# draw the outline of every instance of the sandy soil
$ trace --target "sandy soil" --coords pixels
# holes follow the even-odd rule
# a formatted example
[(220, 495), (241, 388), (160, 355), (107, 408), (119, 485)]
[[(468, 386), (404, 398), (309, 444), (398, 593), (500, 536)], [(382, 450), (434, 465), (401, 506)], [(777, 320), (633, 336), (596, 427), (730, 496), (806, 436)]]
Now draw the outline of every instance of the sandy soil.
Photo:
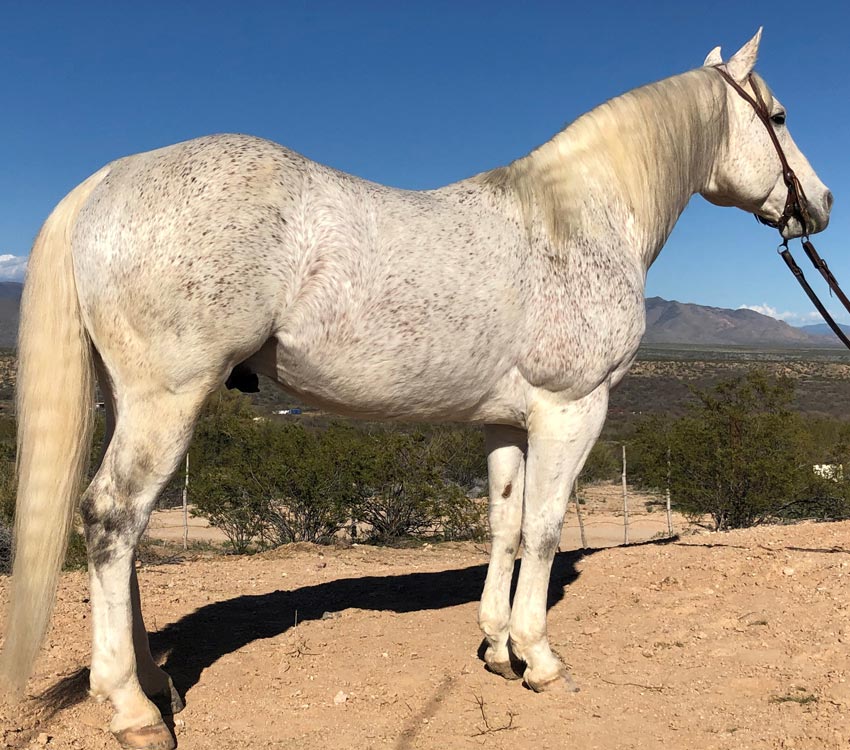
[[(577, 694), (538, 694), (485, 672), (478, 657), (477, 602), (485, 573), (486, 549), (470, 543), (395, 550), (366, 547), (331, 549), (299, 545), (251, 558), (226, 557), (189, 559), (174, 565), (145, 565), (140, 572), (147, 621), (155, 649), (187, 699), (187, 709), (174, 721), (181, 750), (240, 748), (378, 748), (442, 750), (449, 748), (767, 748), (844, 748), (850, 744), (850, 658), (847, 627), (850, 522), (762, 528), (743, 532), (686, 536), (677, 541), (557, 554), (551, 585), (550, 638), (583, 689)], [(116, 748), (106, 729), (110, 709), (86, 699), (84, 666), (88, 660), (89, 617), (85, 574), (63, 575), (54, 625), (30, 687), (33, 694), (48, 693), (21, 706), (0, 708), (0, 739), (7, 747)], [(0, 578), (0, 610), (4, 610), (8, 581)]]

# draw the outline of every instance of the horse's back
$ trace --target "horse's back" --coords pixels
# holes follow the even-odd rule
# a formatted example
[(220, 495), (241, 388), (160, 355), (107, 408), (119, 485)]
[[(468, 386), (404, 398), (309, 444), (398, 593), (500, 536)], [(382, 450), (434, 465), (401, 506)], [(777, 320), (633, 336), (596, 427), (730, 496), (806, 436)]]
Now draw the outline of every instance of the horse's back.
[(133, 371), (168, 373), (169, 387), (200, 377), (215, 377), (272, 338), (278, 338), (281, 375), (292, 387), (306, 392), (326, 383), (322, 398), (330, 402), (363, 401), (365, 410), (382, 409), (381, 400), (427, 400), (422, 386), (438, 373), (466, 392), (462, 401), (473, 404), (509, 367), (510, 344), (517, 331), (519, 298), (512, 286), (519, 255), (504, 243), (504, 227), (491, 215), (472, 216), (456, 197), (386, 188), (325, 167), (272, 142), (246, 136), (224, 135), (198, 139), (116, 161), (83, 210), (74, 235), (74, 261), (83, 313), (94, 342), (109, 365)]

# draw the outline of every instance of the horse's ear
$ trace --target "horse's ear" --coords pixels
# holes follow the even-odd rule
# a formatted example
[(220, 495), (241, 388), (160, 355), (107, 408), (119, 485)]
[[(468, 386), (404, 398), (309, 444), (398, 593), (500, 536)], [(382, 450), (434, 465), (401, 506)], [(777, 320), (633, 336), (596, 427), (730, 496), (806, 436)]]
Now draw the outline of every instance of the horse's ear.
[(721, 47), (717, 46), (709, 52), (703, 64), (705, 66), (713, 66), (722, 64), (722, 60)]
[(762, 31), (760, 26), (754, 37), (745, 44), (739, 51), (734, 54), (726, 64), (727, 70), (734, 80), (742, 84), (752, 71), (756, 62)]

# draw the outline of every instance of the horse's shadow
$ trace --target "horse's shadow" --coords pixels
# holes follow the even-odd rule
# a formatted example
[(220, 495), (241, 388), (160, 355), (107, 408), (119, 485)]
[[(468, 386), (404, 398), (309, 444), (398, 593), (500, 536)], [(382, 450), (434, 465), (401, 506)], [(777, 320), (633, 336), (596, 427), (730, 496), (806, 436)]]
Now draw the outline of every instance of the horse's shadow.
[[(270, 638), (283, 634), (298, 623), (319, 619), (352, 608), (400, 613), (443, 609), (477, 601), (480, 597), (487, 570), (486, 564), (448, 570), (338, 579), (291, 590), (241, 596), (203, 606), (150, 636), (151, 649), (157, 661), (164, 657), (163, 667), (171, 676), (179, 692), (183, 694), (196, 684), (204, 670), (225, 655), (234, 652), (255, 640)], [(555, 558), (549, 587), (548, 608), (563, 599), (565, 588), (578, 578), (577, 562), (595, 550), (560, 552)], [(512, 596), (519, 567), (517, 562), (513, 573)]]
[[(392, 611), (398, 613), (441, 609), (479, 601), (488, 566), (483, 564), (449, 570), (339, 579), (292, 590), (241, 596), (203, 606), (149, 636), (153, 655), (171, 676), (181, 696), (197, 684), (203, 671), (225, 655), (234, 652), (255, 640), (271, 638), (283, 634), (298, 623), (322, 618), (325, 613), (335, 613), (351, 608)], [(566, 588), (578, 578), (577, 563), (599, 549), (586, 549), (558, 553), (555, 557), (550, 579), (547, 605), (549, 609), (563, 599)], [(60, 680), (39, 697), (43, 708), (52, 713), (81, 701), (86, 695), (88, 670), (82, 669)], [(515, 588), (519, 566), (518, 560), (514, 569), (511, 596)]]

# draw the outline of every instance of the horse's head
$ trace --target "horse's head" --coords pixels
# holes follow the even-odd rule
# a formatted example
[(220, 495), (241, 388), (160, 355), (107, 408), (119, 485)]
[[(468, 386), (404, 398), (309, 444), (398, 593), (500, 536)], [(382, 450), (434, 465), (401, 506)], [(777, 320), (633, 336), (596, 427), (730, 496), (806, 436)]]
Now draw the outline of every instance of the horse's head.
[[(718, 70), (717, 75), (723, 83), (727, 116), (725, 141), (715, 162), (708, 185), (702, 192), (703, 197), (718, 205), (735, 206), (753, 213), (764, 222), (774, 226), (778, 223), (785, 239), (805, 234), (799, 218), (782, 219), (788, 196), (788, 189), (781, 160), (767, 127), (772, 129), (790, 167), (796, 175), (805, 197), (808, 214), (808, 233), (818, 232), (827, 227), (833, 199), (832, 194), (818, 177), (793, 140), (787, 126), (785, 109), (760, 77), (753, 72), (761, 36), (761, 28), (755, 36), (727, 61), (723, 63), (719, 46), (710, 52), (704, 64), (724, 70), (733, 81), (727, 81)], [(763, 101), (767, 122), (762, 121), (753, 102), (759, 107)], [(735, 87), (734, 82), (753, 100), (749, 102)]]

